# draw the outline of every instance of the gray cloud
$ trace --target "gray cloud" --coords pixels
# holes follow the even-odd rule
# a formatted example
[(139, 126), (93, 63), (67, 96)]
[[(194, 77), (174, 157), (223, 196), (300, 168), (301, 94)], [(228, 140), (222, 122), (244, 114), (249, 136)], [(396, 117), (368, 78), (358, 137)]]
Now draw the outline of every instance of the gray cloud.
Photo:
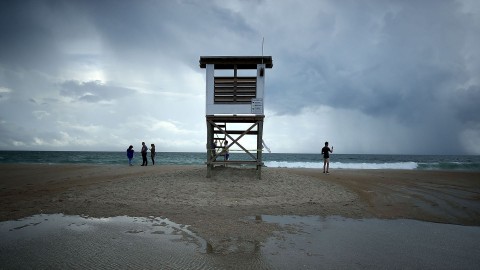
[(479, 104), (480, 100), (480, 85), (475, 85), (465, 89), (458, 89), (453, 97), (451, 97), (451, 104), (455, 112), (458, 117), (463, 123), (476, 125), (480, 124), (480, 108)]
[[(260, 55), (261, 41), (265, 37), (264, 55), (273, 55), (274, 67), (266, 73), (266, 108), (277, 123), (264, 132), (281, 141), (271, 143), (277, 152), (288, 151), (311, 152), (317, 135), (328, 136), (337, 146), (346, 145), (344, 152), (439, 153), (478, 153), (480, 126), (479, 112), (480, 36), (480, 5), (474, 1), (439, 0), (413, 1), (323, 1), (309, 0), (300, 5), (295, 1), (143, 1), (134, 3), (127, 1), (1, 1), (0, 6), (0, 89), (9, 89), (0, 93), (0, 148), (91, 149), (114, 149), (137, 140), (153, 140), (165, 143), (170, 150), (204, 151), (204, 70), (197, 67), (200, 55)], [(304, 141), (288, 147), (286, 141), (305, 131)], [(281, 121), (307, 123), (303, 128), (293, 127), (290, 131)]]
[(61, 95), (73, 98), (76, 100), (89, 102), (110, 101), (116, 98), (120, 97), (124, 97), (133, 91), (122, 87), (119, 87), (106, 85), (99, 81), (82, 82), (70, 80), (62, 83), (60, 93)]

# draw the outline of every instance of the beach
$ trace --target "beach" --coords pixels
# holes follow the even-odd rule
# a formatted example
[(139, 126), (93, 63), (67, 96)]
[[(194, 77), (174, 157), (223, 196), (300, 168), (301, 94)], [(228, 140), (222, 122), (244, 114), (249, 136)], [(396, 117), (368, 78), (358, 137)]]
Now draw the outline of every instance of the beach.
[(159, 165), (143, 167), (139, 166), (63, 164), (1, 164), (0, 199), (0, 221), (12, 220), (39, 214), (50, 214), (81, 215), (95, 217), (131, 216), (136, 217), (163, 217), (180, 224), (188, 225), (190, 230), (207, 241), (213, 252), (224, 254), (229, 253), (233, 244), (237, 250), (248, 249), (251, 244), (264, 241), (280, 228), (273, 223), (257, 222), (262, 215), (337, 216), (349, 218), (410, 219), (441, 223), (480, 226), (480, 172), (399, 170), (336, 170), (327, 175), (316, 169), (262, 168), (262, 179), (257, 180), (255, 170), (250, 168), (216, 167), (212, 178), (206, 178), (205, 166)]

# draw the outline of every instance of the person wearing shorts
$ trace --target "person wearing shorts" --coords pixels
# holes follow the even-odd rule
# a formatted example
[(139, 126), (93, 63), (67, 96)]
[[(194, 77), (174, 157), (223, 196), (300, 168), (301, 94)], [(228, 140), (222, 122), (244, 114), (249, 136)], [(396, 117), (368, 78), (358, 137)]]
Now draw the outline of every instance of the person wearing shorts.
[(323, 173), (329, 173), (329, 153), (333, 153), (333, 145), (331, 149), (328, 146), (329, 143), (327, 142), (325, 142), (325, 146), (322, 149), (322, 153), (324, 161), (323, 169)]

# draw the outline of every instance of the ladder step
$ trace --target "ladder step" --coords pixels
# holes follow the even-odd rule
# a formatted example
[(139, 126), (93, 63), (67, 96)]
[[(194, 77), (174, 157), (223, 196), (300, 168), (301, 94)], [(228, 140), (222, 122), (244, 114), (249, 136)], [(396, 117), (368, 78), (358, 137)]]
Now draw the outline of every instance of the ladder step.
[(232, 161), (233, 160), (229, 160), (227, 161), (213, 161), (209, 163), (207, 162), (204, 163), (209, 164), (245, 164), (260, 165), (264, 165), (264, 163), (259, 161), (242, 161), (238, 160)]
[[(226, 133), (231, 134), (242, 134), (246, 131), (238, 130), (226, 130)], [(258, 131), (250, 131), (245, 134), (256, 135), (258, 134)], [(222, 134), (224, 133), (218, 130), (216, 130), (215, 129), (214, 134)]]

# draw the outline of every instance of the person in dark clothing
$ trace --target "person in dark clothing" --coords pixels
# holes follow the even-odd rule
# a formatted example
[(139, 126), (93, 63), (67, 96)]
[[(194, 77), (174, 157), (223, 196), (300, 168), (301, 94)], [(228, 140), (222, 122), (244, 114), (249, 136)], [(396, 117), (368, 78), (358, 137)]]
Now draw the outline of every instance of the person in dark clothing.
[(133, 146), (131, 144), (127, 150), (127, 156), (129, 160), (129, 165), (132, 166), (133, 166), (132, 161), (134, 154)]
[(328, 146), (329, 143), (327, 142), (325, 142), (325, 146), (322, 149), (322, 153), (324, 161), (323, 169), (323, 173), (329, 173), (329, 153), (333, 153), (333, 145), (331, 149)]
[(156, 153), (155, 149), (155, 145), (153, 144), (151, 144), (151, 149), (150, 147), (151, 155), (152, 165), (156, 164), (155, 163), (155, 160), (154, 160)]
[(224, 150), (224, 160), (227, 161), (229, 160), (229, 149), (227, 148), (228, 144), (228, 142), (229, 141), (225, 140), (224, 145), (223, 152)]
[(146, 142), (142, 142), (141, 155), (142, 153), (142, 165), (140, 166), (147, 166), (148, 162), (147, 157), (147, 151), (148, 149), (145, 143)]

